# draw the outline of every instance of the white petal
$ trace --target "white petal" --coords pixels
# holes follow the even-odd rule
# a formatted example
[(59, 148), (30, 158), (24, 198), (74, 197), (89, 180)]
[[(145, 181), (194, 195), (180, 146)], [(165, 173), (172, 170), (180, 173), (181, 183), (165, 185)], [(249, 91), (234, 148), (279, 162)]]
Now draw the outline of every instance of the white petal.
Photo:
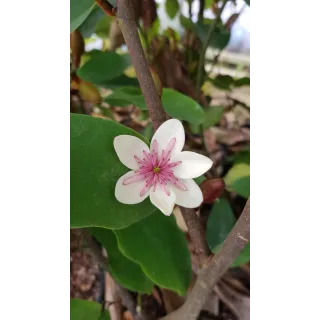
[(181, 207), (190, 208), (196, 208), (200, 206), (203, 201), (203, 195), (201, 190), (197, 184), (192, 179), (189, 179), (185, 180), (181, 180), (186, 186), (188, 191), (184, 191), (177, 188), (172, 185), (172, 189), (176, 196), (176, 204), (183, 206)]
[(133, 175), (135, 171), (130, 171), (121, 177), (120, 177), (116, 184), (115, 191), (115, 196), (118, 201), (125, 204), (136, 204), (141, 202), (146, 199), (149, 195), (149, 191), (148, 191), (142, 196), (140, 196), (140, 192), (143, 188), (145, 184), (145, 180), (136, 181), (136, 182), (128, 184), (129, 185), (123, 185), (123, 180), (128, 177)]
[(171, 139), (176, 138), (176, 143), (173, 149), (171, 154), (173, 155), (178, 153), (181, 152), (185, 142), (185, 134), (184, 129), (182, 123), (178, 120), (174, 119), (170, 119), (163, 123), (157, 130), (153, 136), (151, 143), (151, 146), (154, 140), (157, 140), (158, 145), (159, 155), (160, 155), (162, 150), (165, 150), (171, 140)]
[(135, 170), (139, 168), (138, 164), (134, 158), (135, 155), (142, 159), (143, 157), (143, 151), (150, 152), (148, 146), (141, 140), (134, 136), (128, 135), (121, 135), (114, 138), (114, 147), (120, 161), (127, 167)]
[(176, 177), (183, 179), (190, 179), (198, 177), (208, 171), (211, 167), (213, 163), (211, 159), (197, 153), (185, 151), (178, 154), (171, 158), (171, 162), (182, 161), (182, 163), (172, 169)]
[(175, 201), (176, 197), (174, 192), (170, 189), (170, 194), (169, 196), (165, 194), (165, 193), (159, 185), (158, 184), (155, 193), (151, 187), (150, 194), (150, 199), (153, 205), (157, 207), (161, 212), (167, 216), (170, 216), (173, 210), (175, 203)]

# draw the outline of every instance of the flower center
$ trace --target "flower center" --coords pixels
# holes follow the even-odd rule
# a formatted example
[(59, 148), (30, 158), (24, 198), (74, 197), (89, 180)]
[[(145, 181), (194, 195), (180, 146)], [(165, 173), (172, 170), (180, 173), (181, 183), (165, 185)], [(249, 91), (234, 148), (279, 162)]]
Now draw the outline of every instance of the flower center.
[(160, 167), (154, 167), (153, 171), (155, 172), (153, 173), (157, 173), (156, 174), (160, 172)]

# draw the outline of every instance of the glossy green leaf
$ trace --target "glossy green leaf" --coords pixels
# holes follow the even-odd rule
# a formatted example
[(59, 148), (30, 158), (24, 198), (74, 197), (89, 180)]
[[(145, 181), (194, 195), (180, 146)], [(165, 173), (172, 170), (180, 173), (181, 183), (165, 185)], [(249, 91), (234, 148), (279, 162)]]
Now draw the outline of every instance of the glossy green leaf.
[(128, 64), (125, 58), (118, 54), (114, 52), (100, 52), (94, 54), (89, 61), (80, 67), (77, 71), (78, 76), (83, 80), (99, 85), (104, 82), (118, 77), (122, 75)]
[(127, 257), (119, 250), (116, 236), (113, 231), (103, 228), (88, 228), (90, 233), (95, 237), (106, 250), (108, 255), (108, 270), (116, 281), (118, 283), (122, 286), (128, 289), (133, 291), (137, 291), (143, 293), (151, 293), (152, 291), (153, 284), (149, 278), (145, 274), (141, 269), (140, 265), (131, 260)]
[(146, 139), (134, 131), (111, 120), (92, 117), (83, 115), (71, 114), (71, 140), (70, 144), (71, 154), (70, 194), (71, 207), (71, 211), (70, 215), (72, 228), (91, 227), (103, 227), (111, 229), (115, 229), (124, 228), (150, 215), (154, 212), (160, 213), (151, 203), (148, 198), (140, 204), (132, 205), (126, 205), (117, 201), (114, 195), (116, 182), (123, 174), (129, 171), (119, 160), (114, 150), (113, 141), (116, 136), (123, 134), (134, 135), (148, 143)]
[(232, 267), (236, 267), (244, 264), (250, 261), (250, 243), (248, 243), (237, 258), (232, 265)]
[(212, 209), (207, 223), (206, 236), (209, 248), (214, 251), (216, 247), (220, 245), (225, 239), (232, 229), (236, 221), (236, 219), (234, 215), (231, 207), (229, 203), (226, 199), (222, 198), (218, 200), (220, 201), (216, 201)]
[(192, 274), (190, 253), (188, 249), (186, 240), (182, 232), (176, 224), (174, 216), (167, 217), (160, 213), (156, 213), (134, 224), (127, 228), (115, 231), (120, 249), (126, 256), (140, 264), (143, 270), (152, 281), (161, 287), (173, 290), (182, 295), (186, 292), (190, 283)]
[(205, 117), (203, 109), (196, 101), (185, 95), (177, 91), (167, 88), (163, 88), (162, 101), (165, 111), (172, 117), (181, 120), (187, 121), (192, 124), (200, 124), (205, 121)]
[(232, 184), (231, 189), (242, 197), (247, 198), (250, 196), (250, 176), (245, 176), (235, 180)]
[(205, 130), (213, 126), (214, 126), (220, 122), (221, 118), (223, 115), (225, 108), (222, 106), (211, 106), (213, 107), (206, 108), (205, 111), (205, 121), (203, 124), (203, 129)]
[(169, 18), (172, 19), (175, 17), (178, 12), (179, 8), (179, 5), (178, 0), (166, 0), (165, 6), (166, 12)]
[(109, 314), (107, 310), (102, 311), (102, 305), (96, 302), (78, 299), (70, 299), (70, 320), (110, 320), (110, 318)]
[(78, 29), (85, 38), (89, 38), (95, 31), (95, 27), (98, 22), (105, 16), (105, 13), (101, 10), (99, 6), (95, 5), (94, 7), (88, 16), (85, 20), (79, 27)]
[(70, 0), (70, 33), (72, 32), (80, 26), (85, 20), (89, 15), (95, 4), (95, 0)]

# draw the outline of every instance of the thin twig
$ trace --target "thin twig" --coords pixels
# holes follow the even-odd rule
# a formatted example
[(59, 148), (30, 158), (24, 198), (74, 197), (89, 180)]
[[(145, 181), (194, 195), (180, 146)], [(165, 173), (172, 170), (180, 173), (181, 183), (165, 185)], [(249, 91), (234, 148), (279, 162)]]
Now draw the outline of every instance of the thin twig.
[(228, 268), (238, 256), (244, 248), (249, 243), (250, 233), (250, 198), (249, 198), (241, 215), (234, 227), (225, 240), (217, 254), (212, 257), (208, 261), (203, 267), (199, 274), (194, 286), (184, 305), (179, 309), (163, 318), (161, 320), (196, 320), (211, 291), (212, 291), (215, 285)]
[(202, 49), (200, 55), (198, 68), (196, 81), (197, 95), (197, 99), (199, 102), (200, 93), (200, 89), (203, 76), (203, 71), (206, 51), (212, 36), (218, 25), (220, 21), (221, 17), (221, 15), (225, 7), (228, 0), (224, 0), (224, 1), (218, 14), (216, 18), (213, 20), (211, 25), (204, 43), (203, 42)]

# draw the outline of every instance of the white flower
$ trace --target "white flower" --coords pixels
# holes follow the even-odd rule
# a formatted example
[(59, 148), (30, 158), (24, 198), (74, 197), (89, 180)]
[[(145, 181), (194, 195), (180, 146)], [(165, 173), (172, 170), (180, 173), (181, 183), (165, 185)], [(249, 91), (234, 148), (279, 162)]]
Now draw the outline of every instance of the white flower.
[(151, 141), (151, 152), (147, 145), (141, 140), (136, 137), (128, 135), (121, 135), (114, 138), (114, 148), (121, 162), (127, 167), (132, 170), (122, 176), (117, 182), (115, 190), (115, 196), (118, 201), (125, 204), (136, 204), (141, 202), (149, 196), (152, 203), (154, 205), (166, 215), (170, 215), (175, 204), (188, 208), (196, 208), (203, 202), (203, 196), (199, 187), (192, 179), (197, 177), (203, 174), (210, 169), (213, 163), (208, 157), (192, 152), (186, 151), (182, 151), (185, 141), (185, 134), (183, 126), (179, 120), (171, 119), (162, 124), (155, 133)]

